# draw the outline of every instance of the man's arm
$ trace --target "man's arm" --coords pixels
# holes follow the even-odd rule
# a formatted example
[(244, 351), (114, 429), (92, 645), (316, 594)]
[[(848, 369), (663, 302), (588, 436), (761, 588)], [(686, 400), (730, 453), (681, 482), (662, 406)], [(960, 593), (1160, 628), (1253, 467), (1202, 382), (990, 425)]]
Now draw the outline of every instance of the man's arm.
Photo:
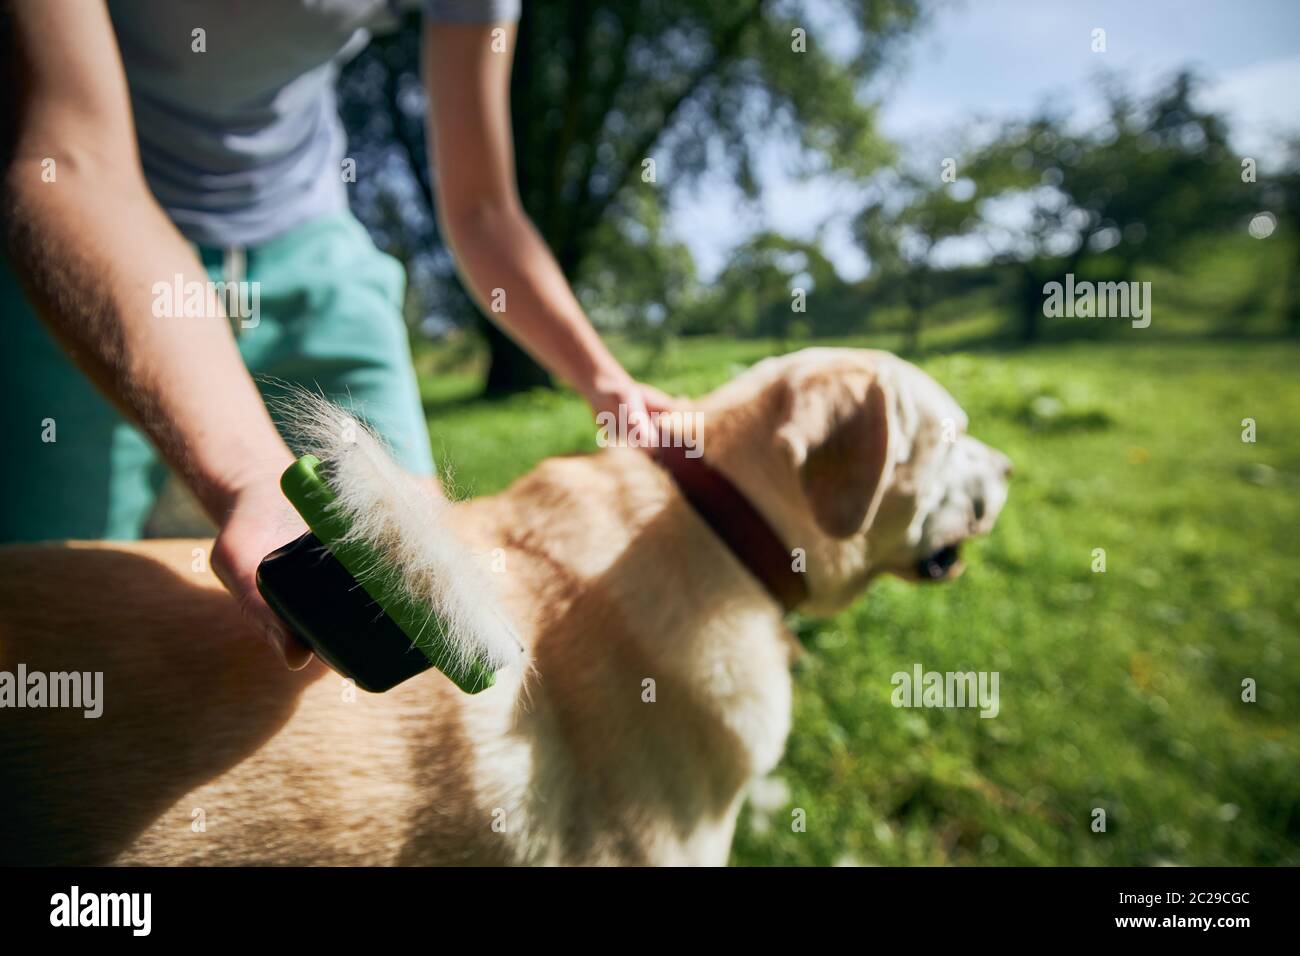
[[(573, 294), (556, 261), (524, 211), (517, 191), (509, 105), (510, 72), (515, 40), (515, 25), (428, 23), (425, 28), (423, 62), (429, 101), (429, 137), (437, 187), (438, 214), (462, 276), (480, 307), (543, 365), (575, 387), (597, 411), (616, 411), (618, 404), (628, 404), (631, 420), (643, 415), (647, 398), (653, 408), (665, 406), (667, 397), (634, 382), (603, 344)], [(497, 312), (492, 307), (495, 289), (505, 290), (505, 310)], [(504, 51), (493, 51), (492, 33), (497, 29), (504, 30)]]
[[(208, 281), (201, 263), (153, 199), (140, 167), (125, 78), (105, 3), (82, 0), (6, 0), (2, 12), (0, 63), (9, 63), (0, 98), (0, 141), (8, 146), (0, 176), (4, 247), (36, 310), (78, 365), (129, 418), (141, 426), (223, 530), (213, 554), (214, 568), (237, 597), (256, 631), (275, 640), (278, 623), (256, 592), (253, 576), (259, 556), (284, 543), (286, 523), (274, 519), (286, 512), (274, 479), (291, 458), (240, 358), (229, 325), (214, 297), (206, 319), (154, 317), (152, 286), (161, 280)], [(43, 179), (47, 159), (53, 161), (53, 181)]]

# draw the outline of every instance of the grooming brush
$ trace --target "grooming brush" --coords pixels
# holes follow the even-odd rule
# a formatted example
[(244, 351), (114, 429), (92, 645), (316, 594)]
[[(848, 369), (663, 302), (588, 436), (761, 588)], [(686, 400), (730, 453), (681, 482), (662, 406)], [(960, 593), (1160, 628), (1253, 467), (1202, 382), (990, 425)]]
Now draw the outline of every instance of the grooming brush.
[(356, 437), (328, 443), (325, 462), (315, 454), (304, 454), (283, 473), (280, 488), (311, 530), (265, 557), (258, 568), (257, 586), (270, 607), (325, 663), (369, 692), (382, 692), (434, 666), (471, 695), (494, 685), (498, 671), (519, 661), (524, 650), (499, 612), (473, 558), (430, 511), (437, 503), (392, 461), (374, 436), (337, 408), (318, 399), (298, 397), (295, 409), (299, 422), (317, 437), (339, 433)]

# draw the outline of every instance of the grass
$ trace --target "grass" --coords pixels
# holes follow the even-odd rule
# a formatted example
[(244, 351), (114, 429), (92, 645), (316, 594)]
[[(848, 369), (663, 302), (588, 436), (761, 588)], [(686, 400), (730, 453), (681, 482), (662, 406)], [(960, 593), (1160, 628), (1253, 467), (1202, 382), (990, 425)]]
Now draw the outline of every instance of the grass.
[[(794, 621), (809, 653), (796, 672), (795, 722), (784, 759), (758, 801), (743, 812), (732, 857), (736, 864), (1300, 864), (1300, 593), (1297, 589), (1300, 464), (1300, 347), (1296, 343), (1141, 340), (1136, 334), (1111, 342), (1086, 342), (1003, 353), (949, 353), (920, 363), (967, 408), (975, 435), (1008, 453), (1016, 463), (1011, 498), (994, 536), (967, 549), (966, 577), (947, 587), (917, 587), (886, 580), (833, 621)], [(464, 493), (497, 491), (546, 455), (591, 448), (594, 436), (584, 407), (572, 394), (533, 393), (498, 402), (475, 401), (476, 376), (463, 372), (424, 377), (434, 444)], [(630, 368), (661, 387), (688, 394), (704, 391), (778, 348), (772, 343), (688, 339), (652, 356), (638, 347), (622, 350)], [(890, 676), (918, 662), (927, 670), (1000, 672), (1001, 713), (983, 720), (973, 710), (895, 709)], [(1242, 418), (1256, 419), (1258, 442), (1242, 442)], [(1257, 683), (1257, 701), (1242, 702), (1242, 680)], [(1097, 807), (1106, 811), (1105, 833), (1090, 828)], [(1106, 573), (1091, 570), (1097, 548), (1105, 549)]]

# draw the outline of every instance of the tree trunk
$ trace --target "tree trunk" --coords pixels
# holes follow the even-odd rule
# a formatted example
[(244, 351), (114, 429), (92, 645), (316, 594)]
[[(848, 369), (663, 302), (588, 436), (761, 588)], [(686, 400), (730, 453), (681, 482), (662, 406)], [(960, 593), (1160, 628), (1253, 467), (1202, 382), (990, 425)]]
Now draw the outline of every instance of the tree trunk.
[(483, 394), (489, 397), (499, 397), (525, 391), (535, 387), (552, 388), (553, 383), (548, 373), (491, 321), (481, 317), (480, 327), (488, 346), (490, 358)]
[[(1300, 336), (1300, 255), (1293, 255), (1291, 267), (1288, 275), (1283, 284), (1283, 296), (1282, 311), (1286, 321), (1286, 331), (1293, 336)], [(1300, 240), (1297, 240), (1297, 252), (1300, 252)]]
[(1019, 300), (1020, 322), (1019, 337), (1022, 342), (1027, 343), (1035, 342), (1040, 338), (1043, 306), (1042, 284), (1031, 260), (1022, 268)]
[(920, 344), (924, 318), (924, 311), (915, 303), (911, 308), (910, 320), (908, 325), (905, 349), (908, 355), (915, 356), (919, 355), (921, 351)]
[(905, 347), (907, 354), (914, 356), (919, 355), (921, 350), (921, 338), (925, 315), (925, 297), (924, 286), (928, 277), (925, 271), (917, 270), (907, 280), (906, 300), (909, 310), (909, 319), (906, 332)]

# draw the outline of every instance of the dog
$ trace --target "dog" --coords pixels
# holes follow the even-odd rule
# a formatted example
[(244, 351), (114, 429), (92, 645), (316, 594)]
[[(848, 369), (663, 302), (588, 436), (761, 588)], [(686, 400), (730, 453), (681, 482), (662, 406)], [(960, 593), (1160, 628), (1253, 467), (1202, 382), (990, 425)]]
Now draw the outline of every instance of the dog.
[[(778, 764), (790, 727), (795, 640), (783, 622), (792, 600), (803, 615), (834, 615), (884, 573), (919, 581), (948, 581), (961, 572), (960, 543), (991, 530), (1006, 500), (1010, 461), (966, 433), (967, 418), (950, 394), (920, 370), (887, 352), (815, 348), (765, 360), (687, 408), (703, 423), (701, 450), (718, 497), (693, 491), (690, 476), (632, 447), (546, 460), (502, 493), (457, 503), (447, 511), (455, 532), (475, 554), (497, 556), (497, 598), (526, 648), (527, 664), (472, 697), (432, 669), (379, 696), (360, 691), (320, 663), (289, 673), (244, 634), (237, 608), (202, 560), (210, 542), (71, 543), (0, 548), (0, 671), (103, 673), (102, 715), (92, 720), (76, 709), (0, 709), (0, 862), (27, 864), (543, 864), (724, 865), (747, 787)], [(759, 565), (742, 551), (747, 540), (776, 542), (790, 569)], [(706, 511), (729, 496), (755, 516), (748, 525)]]

